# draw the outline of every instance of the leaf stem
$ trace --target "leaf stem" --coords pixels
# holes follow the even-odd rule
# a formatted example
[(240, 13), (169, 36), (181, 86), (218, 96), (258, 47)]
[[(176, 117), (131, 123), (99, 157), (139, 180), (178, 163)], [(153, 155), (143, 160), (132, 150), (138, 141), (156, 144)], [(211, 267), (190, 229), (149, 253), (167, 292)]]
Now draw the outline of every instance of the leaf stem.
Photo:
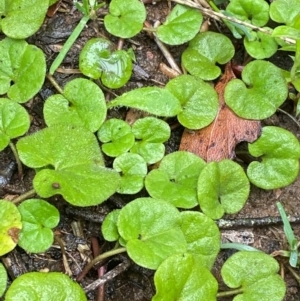
[(297, 120), (297, 119), (292, 116), (292, 115), (285, 111), (279, 108), (277, 108), (277, 112), (278, 111), (284, 114), (285, 114), (289, 117), (296, 123), (299, 128), (300, 128), (300, 124)]
[(18, 197), (12, 200), (12, 203), (16, 204), (24, 200), (29, 198), (30, 197), (34, 196), (36, 193), (35, 189), (32, 189), (28, 191), (23, 194), (22, 194)]
[(52, 75), (48, 74), (46, 76), (51, 83), (59, 93), (63, 95), (63, 90), (56, 81)]
[(238, 288), (238, 289), (231, 290), (229, 291), (221, 292), (217, 293), (217, 298), (226, 297), (234, 295), (240, 294), (244, 292), (242, 288)]
[(10, 141), (9, 145), (13, 153), (17, 163), (19, 179), (22, 179), (23, 175), (23, 169), (22, 164), (19, 157), (18, 153), (14, 144)]

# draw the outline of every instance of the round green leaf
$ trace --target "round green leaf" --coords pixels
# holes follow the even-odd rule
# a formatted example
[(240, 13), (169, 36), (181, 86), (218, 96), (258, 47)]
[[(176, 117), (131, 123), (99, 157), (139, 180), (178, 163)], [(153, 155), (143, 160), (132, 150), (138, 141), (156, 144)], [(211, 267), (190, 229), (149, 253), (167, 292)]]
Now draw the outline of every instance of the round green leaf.
[(124, 240), (127, 241), (126, 247), (128, 254), (133, 261), (139, 265), (151, 269), (157, 269), (160, 264), (168, 257), (173, 254), (182, 253), (186, 250), (186, 242), (180, 227), (181, 220), (179, 211), (172, 205), (163, 201), (150, 198), (138, 198), (128, 204), (121, 210), (117, 224), (119, 233)]
[(219, 229), (214, 221), (207, 216), (199, 212), (185, 211), (181, 212), (182, 222), (181, 228), (188, 244), (187, 248), (187, 252), (193, 255), (195, 260), (201, 265), (211, 269), (220, 250), (220, 234)]
[(3, 264), (0, 263), (0, 298), (3, 295), (6, 289), (7, 283), (7, 274), (5, 269), (3, 265)]
[(142, 2), (135, 0), (111, 0), (109, 7), (109, 13), (104, 18), (104, 24), (107, 31), (113, 35), (118, 37), (125, 38), (130, 38), (136, 35), (142, 30), (144, 21), (146, 20), (146, 10)]
[(152, 299), (152, 301), (172, 301), (176, 300), (189, 301), (215, 301), (217, 296), (218, 284), (216, 280), (207, 268), (202, 265), (189, 254), (177, 254), (167, 258), (158, 268), (154, 276), (154, 280), (156, 289), (156, 294)]
[(114, 89), (119, 88), (126, 84), (130, 78), (132, 71), (132, 63), (130, 55), (126, 51), (122, 50), (113, 51), (113, 44), (109, 41), (105, 39), (101, 38), (93, 38), (88, 41), (84, 46), (80, 54), (79, 61), (79, 67), (82, 73), (90, 78), (97, 79), (101, 78), (102, 83), (106, 86)]
[(199, 33), (194, 39), (190, 41), (189, 46), (182, 54), (182, 61), (183, 65), (187, 70), (191, 74), (204, 80), (212, 80), (217, 78), (221, 73), (221, 69), (215, 65), (216, 63), (223, 64), (227, 63), (234, 55), (234, 47), (229, 38), (222, 34), (206, 31), (208, 32)]
[(250, 185), (247, 177), (242, 167), (238, 164), (230, 160), (223, 160), (219, 162), (210, 162), (201, 171), (198, 182), (198, 200), (202, 211), (208, 216), (213, 219), (218, 219), (222, 217), (224, 213), (228, 213), (232, 214), (237, 212), (242, 209), (249, 195)]
[(157, 35), (160, 40), (167, 44), (172, 45), (179, 45), (187, 42), (194, 38), (199, 31), (203, 18), (200, 12), (196, 9), (181, 5), (176, 5), (168, 16), (165, 23), (157, 28)]
[(29, 128), (30, 124), (30, 119), (28, 114), (26, 110), (20, 105), (14, 101), (8, 99), (0, 98), (0, 151), (4, 149), (9, 143), (11, 139), (21, 136), (26, 133)]
[(280, 69), (271, 63), (266, 61), (256, 60), (249, 63), (244, 69), (242, 73), (242, 80), (236, 79), (230, 81), (225, 88), (225, 92), (224, 95), (226, 104), (238, 115), (243, 118), (250, 119), (264, 119), (269, 117), (274, 114), (279, 106), (286, 100), (288, 93), (287, 83)]
[(23, 227), (19, 235), (18, 245), (28, 252), (33, 253), (38, 253), (46, 251), (52, 244), (54, 239), (54, 235), (51, 229), (57, 226), (59, 219), (59, 212), (54, 206), (43, 200), (37, 199), (28, 199), (19, 205), (18, 209), (21, 215), (22, 223)]
[[(282, 37), (289, 38), (297, 40), (300, 40), (300, 30), (289, 26), (277, 26), (272, 32), (272, 37)], [(295, 48), (295, 45), (294, 46)]]
[(44, 273), (42, 272), (30, 272), (22, 275), (15, 279), (12, 284), (9, 288), (7, 292), (5, 297), (5, 301), (48, 301), (52, 300), (61, 301), (86, 301), (87, 299), (83, 290), (80, 285), (76, 282), (72, 281), (68, 276), (61, 273), (55, 272)]
[(120, 211), (121, 211), (121, 209), (118, 209), (114, 210), (108, 214), (106, 216), (102, 224), (101, 229), (103, 236), (106, 241), (117, 241), (119, 238), (120, 237), (118, 232), (117, 223)]
[(119, 119), (113, 118), (104, 122), (103, 124), (97, 133), (99, 140), (104, 143), (102, 146), (102, 151), (107, 155), (112, 157), (116, 157), (127, 152), (134, 144), (135, 139), (130, 126), (128, 123)]
[(43, 168), (38, 171), (33, 182), (34, 187), (39, 195), (46, 198), (56, 194), (61, 194), (69, 203), (79, 206), (90, 206), (102, 203), (104, 201), (115, 192), (119, 184), (119, 176), (117, 172), (103, 167), (103, 160), (98, 143), (94, 135), (89, 131), (83, 128), (77, 128), (73, 126), (57, 125), (42, 130), (30, 136), (20, 139), (17, 144), (17, 148), (21, 161), (28, 166), (34, 168)]
[(22, 228), (21, 216), (16, 206), (11, 202), (4, 200), (0, 200), (0, 238), (1, 242), (0, 247), (0, 256), (4, 255), (14, 249), (17, 243), (19, 233)]
[(147, 165), (144, 159), (140, 155), (131, 153), (125, 153), (119, 156), (114, 160), (113, 164), (113, 168), (121, 174), (121, 180), (119, 188), (117, 190), (118, 193), (125, 194), (134, 194), (139, 192), (144, 186), (144, 178), (147, 173)]
[(269, 6), (267, 2), (263, 0), (230, 0), (230, 3), (227, 5), (226, 10), (235, 16), (240, 20), (248, 22), (250, 22), (254, 25), (262, 27), (263, 26), (268, 22), (269, 18)]
[(217, 114), (219, 107), (218, 96), (216, 91), (207, 83), (201, 80), (189, 75), (181, 75), (171, 80), (167, 83), (166, 87), (175, 97), (179, 99), (182, 106), (182, 111), (177, 116), (179, 122), (185, 127), (191, 129), (200, 129), (210, 124), (215, 118)]
[(256, 157), (261, 157), (262, 161), (261, 162), (255, 161), (250, 163), (247, 170), (247, 174), (251, 182), (258, 187), (265, 189), (274, 189), (286, 186), (292, 183), (297, 178), (299, 171), (300, 145), (298, 139), (290, 132), (281, 128), (269, 126), (263, 128), (261, 137), (253, 143), (248, 145), (250, 154)]
[(177, 207), (184, 208), (194, 208), (197, 204), (197, 192), (196, 190), (198, 178), (201, 171), (205, 167), (205, 162), (199, 157), (191, 153), (182, 151), (178, 151), (167, 155), (162, 160), (158, 169), (154, 169), (145, 177), (145, 185), (148, 192), (153, 198), (161, 199), (171, 203), (172, 204)]
[(170, 92), (168, 90), (157, 87), (142, 87), (125, 93), (108, 103), (108, 108), (112, 108), (118, 106), (124, 106), (133, 108), (158, 116), (167, 117), (171, 117), (176, 115), (181, 112), (182, 109), (179, 100)]
[(279, 266), (276, 260), (270, 256), (262, 252), (244, 251), (240, 251), (232, 256), (226, 261), (221, 270), (221, 274), (226, 285), (232, 288), (242, 288), (243, 292), (235, 297), (233, 301), (254, 301), (258, 300), (271, 301), (280, 301), (284, 298), (286, 289), (284, 281), (278, 274)]
[(1, 17), (0, 22), (0, 28), (6, 36), (16, 39), (24, 39), (34, 34), (41, 26), (44, 20), (48, 8), (49, 0), (16, 0), (10, 1), (4, 0), (0, 0), (0, 13)]
[(97, 131), (106, 118), (106, 104), (103, 93), (97, 85), (91, 81), (82, 78), (78, 78), (71, 81), (66, 84), (63, 95), (57, 94), (49, 97), (44, 104), (44, 115), (45, 121), (48, 126), (59, 124), (65, 124), (82, 126), (93, 132)]
[(7, 96), (11, 99), (20, 103), (26, 102), (36, 94), (42, 86), (44, 81), (46, 70), (46, 64), (43, 52), (35, 46), (27, 44), (26, 40), (15, 40), (8, 38), (6, 38), (0, 42), (0, 95), (7, 93)]
[(249, 40), (246, 36), (244, 39), (244, 45), (249, 55), (256, 59), (263, 59), (271, 57), (272, 55), (276, 53), (278, 46), (278, 45), (274, 38), (267, 34), (260, 32), (256, 32), (252, 31), (251, 34), (253, 40)]
[(297, 17), (300, 12), (300, 0), (275, 0), (277, 1), (273, 1), (270, 5), (270, 16), (272, 20), (278, 23), (284, 23), (288, 25), (292, 25), (294, 23), (294, 19)]

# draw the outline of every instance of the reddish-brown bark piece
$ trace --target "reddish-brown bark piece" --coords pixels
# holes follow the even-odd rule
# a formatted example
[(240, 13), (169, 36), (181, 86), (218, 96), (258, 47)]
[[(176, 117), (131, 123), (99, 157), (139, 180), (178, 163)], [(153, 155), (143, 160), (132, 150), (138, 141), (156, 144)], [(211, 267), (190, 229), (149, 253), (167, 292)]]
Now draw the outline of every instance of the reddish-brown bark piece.
[(226, 66), (224, 75), (220, 79), (215, 88), (219, 96), (219, 111), (214, 121), (208, 126), (199, 130), (193, 131), (186, 129), (185, 130), (181, 139), (180, 150), (189, 151), (199, 156), (208, 162), (215, 161), (219, 161), (225, 159), (231, 159), (235, 157), (234, 149), (237, 144), (242, 141), (254, 142), (260, 134), (261, 130), (260, 121), (248, 120), (238, 117), (226, 104), (224, 100), (224, 93), (225, 87), (229, 81), (235, 78), (230, 62)]

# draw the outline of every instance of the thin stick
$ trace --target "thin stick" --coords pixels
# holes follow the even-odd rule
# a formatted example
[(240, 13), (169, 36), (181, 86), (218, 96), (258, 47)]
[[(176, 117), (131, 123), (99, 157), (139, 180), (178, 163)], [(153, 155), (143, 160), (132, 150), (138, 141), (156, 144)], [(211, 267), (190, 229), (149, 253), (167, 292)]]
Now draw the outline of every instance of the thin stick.
[(16, 198), (12, 200), (12, 203), (16, 204), (24, 200), (34, 196), (36, 193), (37, 192), (33, 189), (31, 190), (30, 190)]
[(14, 144), (11, 142), (10, 141), (9, 145), (13, 153), (17, 163), (18, 171), (19, 179), (22, 179), (23, 175), (23, 169), (22, 164), (20, 160), (19, 156)]
[(51, 83), (59, 93), (63, 95), (63, 91), (62, 89), (56, 81), (52, 75), (48, 74), (46, 76)]

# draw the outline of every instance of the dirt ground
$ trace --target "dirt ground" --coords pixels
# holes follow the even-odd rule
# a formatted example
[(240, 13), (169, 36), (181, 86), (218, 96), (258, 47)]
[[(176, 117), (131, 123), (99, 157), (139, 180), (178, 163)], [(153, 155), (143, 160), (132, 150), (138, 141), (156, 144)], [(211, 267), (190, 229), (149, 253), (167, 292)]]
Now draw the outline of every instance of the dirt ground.
[[(88, 257), (92, 255), (91, 243), (98, 240), (101, 251), (111, 249), (112, 245), (104, 243), (100, 230), (101, 223), (105, 215), (113, 209), (122, 207), (126, 202), (132, 200), (137, 196), (114, 195), (102, 205), (86, 208), (75, 208), (70, 206), (60, 197), (54, 197), (49, 200), (60, 210), (61, 220), (56, 230), (65, 245), (67, 259), (72, 273), (72, 277), (76, 277), (85, 265)], [(279, 216), (275, 203), (280, 200), (289, 216), (300, 217), (299, 203), (300, 199), (300, 176), (296, 181), (287, 188), (267, 191), (252, 187), (250, 197), (245, 207), (238, 214), (224, 217), (224, 219), (232, 219), (274, 217)], [(143, 301), (150, 300), (155, 293), (152, 276), (154, 272), (131, 264), (127, 270), (118, 276), (107, 282), (102, 292), (105, 297), (96, 297), (96, 291), (88, 293), (89, 300), (122, 301)], [(124, 49), (132, 47), (136, 56), (136, 64), (144, 73), (136, 70), (129, 83), (123, 88), (114, 92), (120, 94), (129, 89), (158, 84), (154, 81), (164, 84), (170, 79), (159, 70), (159, 64), (166, 61), (154, 41), (144, 31), (132, 39), (124, 42)], [(80, 19), (80, 14), (72, 8), (72, 1), (64, 1), (60, 11), (51, 18), (47, 18), (39, 32), (27, 41), (42, 48), (47, 57), (48, 68), (61, 47)], [(222, 230), (223, 240), (228, 241), (245, 243), (260, 249), (269, 254), (278, 250), (287, 250), (288, 246), (283, 230), (282, 224), (265, 226), (247, 227), (238, 226), (233, 229)], [(11, 280), (28, 271), (37, 271), (47, 269), (51, 271), (61, 271), (65, 272), (62, 260), (62, 253), (57, 243), (43, 254), (27, 254), (18, 247), (13, 251), (3, 258), (8, 269)], [(94, 23), (90, 22), (68, 54), (63, 64), (63, 68), (78, 69), (78, 57), (80, 50), (86, 41), (92, 37), (103, 35), (117, 43), (117, 39), (106, 32), (101, 22)], [(45, 127), (42, 110), (45, 99), (56, 92), (47, 79), (43, 87), (36, 97), (25, 105), (32, 118), (31, 133)], [(13, 167), (13, 174), (8, 177), (9, 185), (0, 176), (0, 198), (18, 195), (32, 188), (33, 170), (25, 169), (25, 179), (19, 180)], [(299, 284), (287, 268), (288, 264), (282, 258), (278, 258), (282, 268), (282, 273), (287, 285), (287, 293), (284, 301), (300, 301), (300, 291)], [(300, 139), (300, 131), (296, 124), (285, 114), (279, 112), (263, 123), (276, 125), (289, 130)], [(147, 20), (152, 24), (157, 20), (163, 21), (168, 12), (167, 2), (163, 1), (156, 4), (146, 4), (148, 15)], [(183, 128), (176, 126), (172, 133), (172, 137), (166, 146), (168, 153), (178, 149)], [(226, 289), (220, 279), (219, 271), (222, 264), (232, 253), (232, 251), (222, 251), (219, 255), (213, 272), (220, 282), (219, 292)], [(287, 70), (291, 67), (292, 62), (286, 53), (278, 53), (271, 59), (276, 65)], [(3, 173), (14, 159), (12, 152), (7, 148), (0, 155), (0, 169)], [(54, 77), (61, 86), (70, 80), (81, 75), (74, 73), (69, 74), (56, 72)], [(106, 262), (106, 272), (113, 269), (125, 258), (118, 256)], [(95, 268), (80, 282), (83, 287), (98, 278)], [(186, 45), (178, 47), (170, 47), (171, 52), (176, 60), (180, 63), (180, 55)], [(78, 238), (74, 233), (74, 222), (78, 222), (83, 230), (84, 238)], [(287, 101), (281, 108), (293, 115), (293, 105)], [(296, 236), (300, 239), (300, 226), (296, 222), (293, 226)], [(124, 117), (126, 112), (122, 110), (114, 111), (109, 114)], [(86, 246), (83, 251), (78, 252), (78, 246)], [(110, 93), (106, 92), (107, 99), (114, 97)], [(98, 16), (104, 15), (104, 10)], [(110, 164), (108, 157), (106, 162)], [(233, 300), (229, 298), (221, 300)], [(299, 274), (299, 269), (295, 272)]]

